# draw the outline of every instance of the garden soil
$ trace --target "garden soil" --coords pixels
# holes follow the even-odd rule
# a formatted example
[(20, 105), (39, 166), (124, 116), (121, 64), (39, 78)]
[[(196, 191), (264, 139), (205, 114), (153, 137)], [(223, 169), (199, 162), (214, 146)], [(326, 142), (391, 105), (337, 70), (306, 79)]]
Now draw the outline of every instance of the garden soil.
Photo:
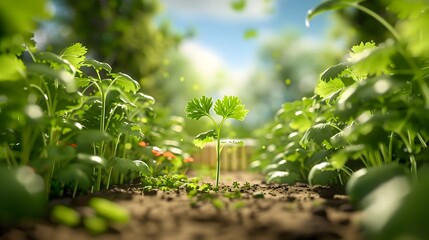
[[(71, 228), (56, 224), (48, 220), (31, 223), (11, 229), (0, 229), (0, 239), (8, 239), (19, 240), (23, 239), (78, 240), (92, 239), (113, 240), (119, 239), (128, 240), (139, 239), (162, 240), (212, 240), (293, 239), (362, 239), (362, 233), (358, 224), (360, 213), (354, 210), (344, 193), (343, 189), (339, 187), (311, 186), (304, 184), (264, 184), (260, 175), (247, 173), (227, 173), (222, 175), (222, 191), (232, 190), (231, 182), (236, 181), (243, 185), (246, 181), (251, 184), (250, 189), (241, 190), (241, 197), (237, 199), (229, 199), (220, 193), (215, 202), (208, 200), (193, 202), (187, 195), (184, 189), (170, 192), (156, 191), (144, 193), (138, 185), (126, 186), (94, 194), (114, 201), (130, 211), (132, 218), (130, 222), (124, 225), (111, 225), (108, 231), (100, 235), (92, 235), (82, 226)], [(74, 199), (63, 199), (54, 203), (61, 203), (70, 205), (83, 213), (91, 196), (85, 196)]]

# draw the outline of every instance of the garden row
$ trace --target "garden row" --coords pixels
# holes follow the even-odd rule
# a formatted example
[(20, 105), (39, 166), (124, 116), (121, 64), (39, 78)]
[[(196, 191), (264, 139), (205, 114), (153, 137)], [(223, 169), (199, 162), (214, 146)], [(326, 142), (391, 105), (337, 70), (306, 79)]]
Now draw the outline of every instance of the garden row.
[(426, 25), (429, 21), (429, 5), (427, 1), (384, 1), (388, 10), (397, 19), (395, 27), (379, 15), (356, 1), (327, 1), (308, 12), (307, 22), (315, 16), (329, 10), (346, 9), (352, 11), (362, 11), (374, 18), (387, 29), (392, 37), (381, 43), (368, 42), (353, 46), (345, 61), (329, 68), (321, 74), (313, 97), (286, 103), (278, 111), (273, 121), (267, 125), (259, 147), (258, 159), (251, 166), (260, 169), (265, 173), (267, 182), (288, 183), (302, 181), (314, 184), (346, 184), (351, 200), (366, 212), (364, 222), (370, 230), (380, 234), (376, 239), (389, 239), (405, 234), (409, 234), (423, 238), (426, 231), (423, 223), (424, 215), (429, 212), (425, 203), (429, 196), (423, 188), (429, 184), (428, 162), (429, 118), (429, 46), (426, 41), (429, 35)]
[[(44, 212), (48, 198), (68, 196), (107, 189), (113, 185), (125, 183), (143, 175), (154, 176), (182, 172), (192, 160), (179, 147), (179, 141), (169, 141), (168, 136), (173, 134), (180, 138), (183, 119), (175, 117), (165, 119), (155, 117), (155, 111), (152, 107), (155, 101), (152, 97), (139, 92), (140, 84), (126, 74), (113, 72), (109, 64), (86, 58), (87, 49), (78, 43), (63, 50), (59, 55), (49, 52), (40, 52), (23, 47), (17, 55), (6, 53), (0, 54), (0, 65), (4, 67), (0, 75), (0, 120), (2, 124), (0, 128), (0, 193), (2, 197), (0, 201), (1, 223), (12, 223), (23, 217), (38, 216)], [(156, 147), (157, 143), (162, 145), (163, 149)]]

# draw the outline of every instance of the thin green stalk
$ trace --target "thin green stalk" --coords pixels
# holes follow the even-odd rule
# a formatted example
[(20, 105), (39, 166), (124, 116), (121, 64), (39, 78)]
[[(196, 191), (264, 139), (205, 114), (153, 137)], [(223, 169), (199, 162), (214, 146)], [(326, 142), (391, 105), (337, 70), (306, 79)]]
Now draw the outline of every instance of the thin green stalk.
[(417, 163), (414, 155), (412, 151), (412, 144), (411, 139), (408, 139), (411, 137), (409, 131), (408, 132), (408, 138), (401, 133), (398, 133), (405, 145), (410, 156), (409, 158), (411, 166), (411, 172), (415, 180), (417, 180)]
[(33, 54), (30, 50), (28, 46), (28, 45), (25, 44), (25, 47), (31, 58), (33, 62), (36, 62), (36, 60)]
[(116, 156), (117, 153), (120, 140), (120, 139), (122, 135), (123, 134), (119, 133), (115, 143), (112, 156)]
[(220, 146), (220, 128), (217, 132), (217, 143), (216, 147), (217, 153), (217, 157), (216, 174), (216, 181), (215, 186), (217, 189), (219, 185), (220, 175), (220, 155), (221, 151)]
[(56, 163), (56, 161), (54, 160), (51, 167), (50, 171), (46, 174), (45, 179), (45, 188), (46, 186), (48, 196), (49, 196), (50, 188), (51, 190), (52, 179), (54, 174)]
[(77, 181), (74, 183), (73, 195), (72, 193), (72, 198), (75, 198), (77, 191), (78, 185), (79, 185)]
[(393, 138), (394, 134), (393, 131), (390, 135), (388, 150), (388, 155), (389, 155), (392, 162), (393, 162)]
[(108, 178), (107, 179), (106, 190), (108, 190), (110, 186), (110, 182), (112, 173), (113, 167), (110, 167), (109, 170)]
[(101, 166), (97, 166), (96, 168), (97, 178), (95, 186), (95, 191), (100, 191), (101, 187), (101, 176), (102, 170)]
[(417, 136), (421, 144), (424, 148), (427, 148), (427, 145), (425, 141), (421, 135), (419, 134), (421, 133), (417, 133)]
[(399, 43), (400, 41), (400, 36), (397, 32), (393, 27), (393, 26), (389, 24), (386, 20), (376, 13), (369, 9), (357, 3), (351, 3), (345, 2), (345, 4), (347, 4), (356, 8), (362, 11), (371, 16), (384, 26), (393, 36)]
[(218, 126), (212, 117), (210, 117), (214, 123), (216, 128), (217, 136), (217, 144), (216, 148), (217, 152), (217, 158), (216, 177), (216, 182), (215, 187), (218, 188), (220, 179), (221, 157), (221, 128), (223, 124), (226, 119), (224, 117)]

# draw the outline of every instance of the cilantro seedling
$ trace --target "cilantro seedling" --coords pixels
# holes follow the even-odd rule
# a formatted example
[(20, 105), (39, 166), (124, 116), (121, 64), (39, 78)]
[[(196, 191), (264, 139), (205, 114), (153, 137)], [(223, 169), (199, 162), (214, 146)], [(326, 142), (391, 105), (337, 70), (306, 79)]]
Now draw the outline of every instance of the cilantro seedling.
[(193, 142), (195, 146), (202, 148), (208, 143), (216, 140), (217, 165), (216, 170), (216, 179), (215, 188), (219, 187), (220, 167), (220, 154), (222, 149), (221, 144), (221, 132), (222, 126), (226, 119), (235, 119), (241, 121), (243, 121), (249, 112), (239, 98), (235, 96), (224, 96), (223, 98), (216, 101), (214, 107), (214, 112), (223, 119), (218, 123), (210, 112), (213, 105), (213, 99), (210, 97), (203, 96), (199, 99), (195, 98), (193, 100), (189, 101), (186, 107), (186, 113), (187, 117), (193, 120), (198, 120), (203, 117), (208, 117), (213, 124), (214, 129), (201, 133), (195, 137)]

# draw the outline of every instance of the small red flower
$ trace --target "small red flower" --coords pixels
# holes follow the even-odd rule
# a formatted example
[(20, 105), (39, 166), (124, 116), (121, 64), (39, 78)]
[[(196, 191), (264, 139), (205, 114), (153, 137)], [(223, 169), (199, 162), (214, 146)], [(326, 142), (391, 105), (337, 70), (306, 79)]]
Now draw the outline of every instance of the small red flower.
[(194, 159), (192, 157), (188, 157), (183, 160), (185, 163), (190, 163), (194, 162)]
[(77, 144), (76, 143), (72, 143), (68, 145), (74, 148), (78, 147), (77, 146)]
[(138, 144), (139, 146), (144, 147), (148, 146), (149, 144), (143, 141), (140, 141)]
[(153, 147), (151, 151), (153, 155), (157, 157), (163, 155), (163, 153), (161, 149), (157, 147)]
[(164, 153), (163, 152), (163, 156), (170, 160), (173, 158), (177, 158), (176, 157), (172, 152), (168, 151)]

